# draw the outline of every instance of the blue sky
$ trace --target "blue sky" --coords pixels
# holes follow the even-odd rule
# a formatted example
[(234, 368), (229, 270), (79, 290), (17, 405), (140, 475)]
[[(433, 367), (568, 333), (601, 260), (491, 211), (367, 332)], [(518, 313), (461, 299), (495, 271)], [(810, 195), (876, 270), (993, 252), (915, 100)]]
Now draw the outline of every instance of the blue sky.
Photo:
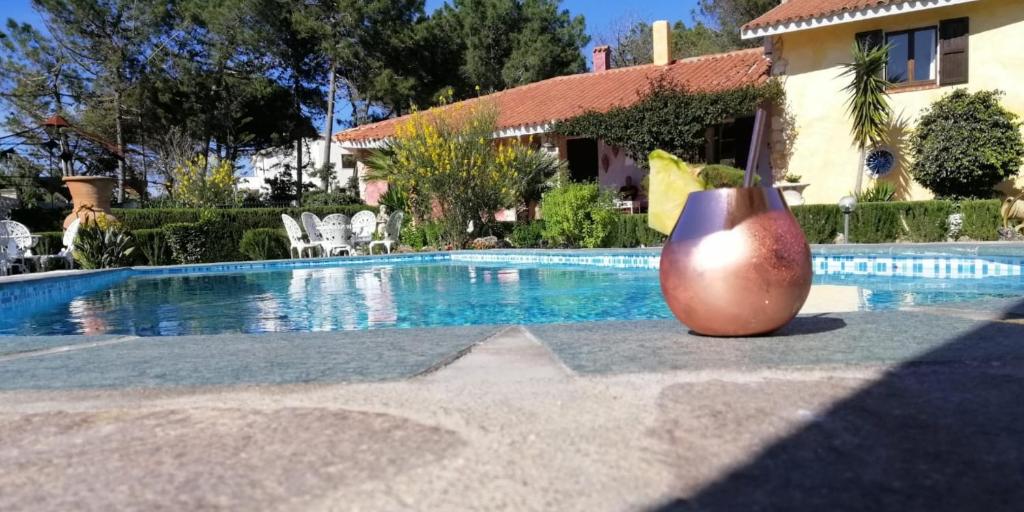
[[(609, 32), (612, 27), (624, 20), (637, 20), (652, 21), (658, 19), (667, 19), (671, 21), (684, 20), (689, 24), (692, 20), (691, 14), (698, 0), (644, 0), (636, 2), (581, 0), (562, 0), (562, 7), (574, 14), (583, 14), (586, 20), (588, 32), (595, 40), (600, 34)], [(20, 22), (29, 22), (37, 25), (41, 25), (41, 20), (32, 7), (30, 0), (1, 0), (4, 8), (0, 12), (0, 18), (12, 18)], [(446, 0), (426, 0), (427, 10), (431, 11), (444, 4)], [(591, 48), (589, 47), (583, 50), (588, 56)]]
[[(608, 34), (615, 26), (627, 21), (651, 21), (659, 19), (666, 19), (671, 21), (682, 20), (689, 24), (693, 21), (691, 14), (698, 0), (643, 0), (635, 2), (580, 0), (562, 0), (562, 7), (569, 10), (573, 15), (582, 14), (585, 18), (588, 32), (593, 40), (583, 51), (589, 64), (591, 49), (602, 34)], [(12, 18), (20, 22), (28, 22), (41, 27), (41, 19), (32, 7), (30, 0), (0, 0), (3, 7), (0, 11), (0, 19)], [(446, 0), (426, 0), (427, 10), (431, 11), (444, 4)], [(340, 102), (337, 117), (344, 119), (348, 118), (349, 112), (341, 110), (345, 108), (346, 102)]]

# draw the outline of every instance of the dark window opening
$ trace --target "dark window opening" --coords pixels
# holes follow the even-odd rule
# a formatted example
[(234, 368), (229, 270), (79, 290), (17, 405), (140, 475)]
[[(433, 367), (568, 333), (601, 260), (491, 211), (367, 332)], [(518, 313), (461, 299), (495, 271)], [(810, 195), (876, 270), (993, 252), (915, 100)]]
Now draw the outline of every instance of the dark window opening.
[(598, 144), (596, 139), (583, 138), (567, 140), (567, 157), (570, 176), (571, 180), (579, 182), (588, 181), (596, 181), (598, 177), (599, 158), (598, 153)]
[(356, 169), (356, 159), (355, 155), (347, 154), (343, 154), (341, 157), (341, 168), (346, 169)]
[(746, 168), (750, 146), (753, 135), (754, 117), (744, 117), (736, 120), (718, 125), (709, 130), (708, 150), (706, 157), (707, 163), (727, 165), (742, 169)]

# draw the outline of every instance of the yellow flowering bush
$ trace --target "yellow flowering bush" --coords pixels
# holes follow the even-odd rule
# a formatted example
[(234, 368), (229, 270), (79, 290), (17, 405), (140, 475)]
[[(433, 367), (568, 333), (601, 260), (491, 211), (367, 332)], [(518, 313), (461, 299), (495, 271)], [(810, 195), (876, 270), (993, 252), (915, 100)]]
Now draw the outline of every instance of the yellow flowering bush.
[[(501, 209), (516, 205), (522, 196), (522, 183), (527, 180), (523, 175), (535, 172), (536, 152), (517, 139), (510, 139), (497, 143), (491, 139), (496, 129), (497, 112), (492, 105), (479, 101), (417, 112), (396, 128), (395, 134), (386, 147), (372, 155), (368, 161), (370, 178), (384, 180), (406, 192), (415, 217), (420, 220), (436, 215), (442, 224), (442, 239), (456, 248), (464, 247), (471, 236), (466, 230), (471, 221), (477, 226), (490, 221), (494, 213)], [(557, 161), (545, 161), (552, 170), (558, 167)]]
[(232, 202), (234, 189), (237, 180), (233, 163), (225, 160), (210, 162), (203, 156), (197, 156), (175, 169), (175, 175), (173, 193), (175, 200), (183, 205), (191, 207), (203, 207), (227, 204)]

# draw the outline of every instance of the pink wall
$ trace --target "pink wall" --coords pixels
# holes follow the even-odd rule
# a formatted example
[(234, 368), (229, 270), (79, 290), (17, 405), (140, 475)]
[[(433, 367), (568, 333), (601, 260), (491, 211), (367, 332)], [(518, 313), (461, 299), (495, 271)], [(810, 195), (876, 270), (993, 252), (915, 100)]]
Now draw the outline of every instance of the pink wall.
[(376, 180), (372, 181), (366, 181), (364, 184), (364, 188), (362, 196), (366, 204), (375, 206), (379, 204), (379, 199), (388, 189), (388, 185), (387, 181)]
[(640, 188), (640, 181), (647, 175), (647, 171), (641, 168), (630, 158), (626, 154), (626, 150), (612, 147), (600, 141), (598, 145), (599, 159), (599, 184), (603, 187), (616, 192), (624, 185), (627, 176), (632, 176), (633, 184)]

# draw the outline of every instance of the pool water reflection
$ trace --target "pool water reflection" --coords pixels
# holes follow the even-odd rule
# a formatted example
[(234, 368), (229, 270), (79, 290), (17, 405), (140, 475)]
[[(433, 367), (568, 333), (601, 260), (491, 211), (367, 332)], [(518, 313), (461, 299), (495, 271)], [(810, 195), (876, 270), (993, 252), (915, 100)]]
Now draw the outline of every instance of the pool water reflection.
[[(488, 324), (519, 324), (672, 318), (662, 299), (657, 271), (584, 267), (535, 267), (504, 264), (460, 264), (456, 262), (439, 262), (221, 273), (129, 277), (105, 289), (20, 310), (10, 309), (0, 315), (0, 334), (40, 335), (61, 334), (132, 334), (145, 336), (298, 331), (320, 331)], [(863, 310), (1024, 295), (1024, 279), (1020, 275), (967, 280), (818, 275), (815, 283), (834, 289), (836, 296)]]

